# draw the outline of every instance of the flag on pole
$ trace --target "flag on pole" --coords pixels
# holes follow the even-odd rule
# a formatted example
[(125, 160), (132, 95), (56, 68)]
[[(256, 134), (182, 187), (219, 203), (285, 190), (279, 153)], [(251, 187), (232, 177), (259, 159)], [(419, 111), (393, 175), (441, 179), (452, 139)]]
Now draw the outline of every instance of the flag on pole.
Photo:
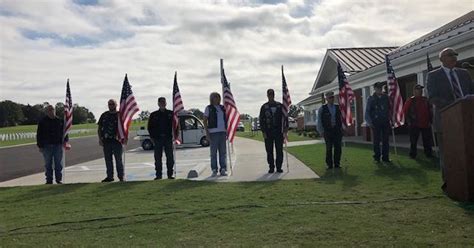
[(281, 68), (282, 76), (282, 103), (283, 109), (282, 129), (284, 137), (284, 143), (288, 142), (288, 124), (289, 110), (290, 106), (292, 103), (289, 91), (284, 73), (284, 69), (282, 64)]
[(430, 61), (428, 53), (426, 55), (427, 68), (428, 72), (432, 71), (433, 69), (433, 67)]
[(180, 144), (183, 142), (182, 141), (179, 134), (179, 120), (178, 113), (184, 110), (184, 107), (182, 99), (180, 93), (177, 81), (177, 73), (176, 71), (174, 76), (173, 93), (173, 117), (172, 124), (174, 140), (176, 144)]
[(124, 80), (121, 95), (120, 101), (119, 118), (118, 126), (119, 140), (122, 144), (126, 143), (128, 139), (129, 128), (133, 117), (139, 110), (137, 103), (134, 96), (126, 73)]
[(403, 101), (397, 79), (390, 61), (387, 55), (385, 55), (385, 59), (387, 71), (387, 76), (388, 92), (390, 103), (390, 111), (392, 126), (396, 128), (404, 124), (404, 120), (403, 105)]
[(344, 127), (351, 126), (353, 121), (351, 107), (351, 103), (353, 102), (354, 98), (354, 93), (352, 89), (346, 76), (345, 75), (341, 65), (338, 60), (337, 64), (337, 68), (339, 88), (339, 106), (341, 114), (342, 123)]
[(63, 140), (64, 148), (68, 150), (71, 148), (68, 137), (68, 134), (72, 127), (73, 111), (73, 107), (71, 94), (70, 90), (69, 79), (67, 79), (66, 92), (65, 102), (64, 107), (64, 121)]
[(226, 111), (227, 125), (227, 134), (229, 142), (232, 143), (240, 120), (240, 114), (237, 109), (232, 92), (231, 93), (230, 85), (226, 78), (223, 66), (223, 61), (221, 58), (221, 80), (223, 95), (223, 103)]

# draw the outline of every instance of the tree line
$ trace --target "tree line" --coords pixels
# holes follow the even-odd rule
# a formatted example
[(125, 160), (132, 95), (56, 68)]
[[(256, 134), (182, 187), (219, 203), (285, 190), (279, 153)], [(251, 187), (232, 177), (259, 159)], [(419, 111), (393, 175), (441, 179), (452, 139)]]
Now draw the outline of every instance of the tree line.
[[(44, 107), (50, 104), (47, 102), (40, 104), (33, 104), (35, 105), (17, 103), (9, 100), (5, 100), (0, 102), (0, 127), (4, 127), (22, 125), (32, 125), (37, 124), (40, 119), (45, 116)], [(94, 114), (85, 107), (81, 106), (77, 104), (74, 104), (73, 109), (73, 124), (94, 123), (96, 122)], [(64, 115), (64, 103), (59, 102), (55, 104), (56, 112), (57, 116), (62, 119)]]

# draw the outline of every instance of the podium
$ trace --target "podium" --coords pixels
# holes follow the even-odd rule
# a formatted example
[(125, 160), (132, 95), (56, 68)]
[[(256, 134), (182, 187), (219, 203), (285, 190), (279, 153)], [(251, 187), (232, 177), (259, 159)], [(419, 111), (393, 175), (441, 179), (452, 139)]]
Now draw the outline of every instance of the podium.
[(443, 149), (446, 183), (448, 196), (457, 201), (474, 201), (474, 97), (459, 99), (441, 110), (441, 117), (443, 141)]

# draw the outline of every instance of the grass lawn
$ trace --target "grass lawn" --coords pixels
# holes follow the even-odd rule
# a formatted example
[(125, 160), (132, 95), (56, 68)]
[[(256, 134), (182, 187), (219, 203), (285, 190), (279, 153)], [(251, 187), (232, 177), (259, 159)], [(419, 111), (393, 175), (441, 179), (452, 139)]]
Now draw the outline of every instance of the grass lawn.
[[(262, 131), (255, 131), (254, 133), (250, 132), (237, 132), (237, 136), (239, 137), (248, 138), (260, 141), (263, 141), (263, 136), (261, 132)], [(298, 135), (296, 132), (290, 131), (288, 133), (288, 138), (289, 142), (296, 141), (312, 140), (314, 138), (306, 137), (308, 136)]]
[[(89, 132), (70, 134), (70, 138), (89, 136), (97, 134), (97, 123), (88, 123), (86, 124), (78, 124), (72, 126), (72, 130), (77, 130), (82, 129), (89, 130)], [(32, 132), (36, 133), (37, 125), (23, 125), (19, 126), (0, 128), (0, 134), (19, 133), (23, 133)], [(27, 138), (29, 139), (8, 140), (6, 141), (0, 141), (0, 147), (4, 147), (8, 146), (35, 143), (36, 139)], [(134, 121), (131, 126), (131, 130), (138, 130), (142, 126), (146, 126), (147, 122)]]
[(327, 172), (324, 168), (324, 144), (297, 147), (290, 147), (289, 151), (322, 176), (319, 180), (285, 180), (272, 182), (229, 183), (199, 182), (180, 180), (98, 184), (45, 185), (28, 187), (0, 188), (0, 246), (114, 246), (163, 246), (172, 247), (195, 246), (209, 247), (224, 246), (280, 247), (299, 246), (313, 247), (392, 246), (400, 247), (429, 246), (449, 247), (474, 245), (474, 205), (462, 204), (451, 201), (440, 192), (440, 173), (431, 161), (422, 157), (418, 160), (410, 160), (406, 154), (392, 157), (394, 163), (390, 165), (375, 165), (371, 159), (371, 151), (368, 146), (350, 145), (343, 150), (343, 170)]

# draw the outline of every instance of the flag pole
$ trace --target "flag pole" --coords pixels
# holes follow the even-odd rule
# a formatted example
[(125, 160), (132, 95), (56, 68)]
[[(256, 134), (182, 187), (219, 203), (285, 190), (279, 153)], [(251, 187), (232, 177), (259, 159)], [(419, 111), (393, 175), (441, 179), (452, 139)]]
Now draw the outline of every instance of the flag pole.
[[(439, 159), (439, 148), (438, 146), (434, 129), (434, 124), (432, 120), (431, 127), (432, 137), (433, 141), (433, 145), (436, 149), (436, 154)], [(434, 119), (435, 110), (433, 107), (432, 112), (433, 112), (432, 115)]]
[(391, 130), (392, 128), (392, 133), (394, 146), (394, 150), (396, 155), (398, 155), (397, 150), (396, 140), (395, 138), (394, 127), (392, 126)]
[(288, 152), (288, 148), (287, 143), (289, 142), (285, 142), (285, 147), (286, 157), (287, 171), (288, 173), (289, 171), (289, 165)]
[(173, 141), (173, 167), (174, 177), (176, 178), (177, 173), (176, 170), (177, 166), (176, 168), (176, 143), (177, 142)]
[(66, 150), (64, 146), (64, 143), (62, 146), (63, 157), (62, 155), (62, 181), (64, 184), (65, 180), (65, 176), (66, 162)]
[[(231, 154), (231, 150), (229, 138), (227, 133), (227, 149), (229, 164), (230, 171), (230, 175), (234, 174), (233, 173), (233, 170)], [(223, 60), (221, 57), (220, 61), (220, 65), (221, 81), (222, 81), (223, 74), (222, 76), (223, 69)], [(222, 95), (224, 93), (223, 91)], [(221, 83), (222, 85), (222, 82)]]
[(123, 176), (124, 180), (126, 177), (126, 173), (125, 173), (126, 171), (125, 169), (126, 165), (125, 167), (126, 163), (126, 150), (127, 144), (123, 145), (122, 143), (123, 160)]

